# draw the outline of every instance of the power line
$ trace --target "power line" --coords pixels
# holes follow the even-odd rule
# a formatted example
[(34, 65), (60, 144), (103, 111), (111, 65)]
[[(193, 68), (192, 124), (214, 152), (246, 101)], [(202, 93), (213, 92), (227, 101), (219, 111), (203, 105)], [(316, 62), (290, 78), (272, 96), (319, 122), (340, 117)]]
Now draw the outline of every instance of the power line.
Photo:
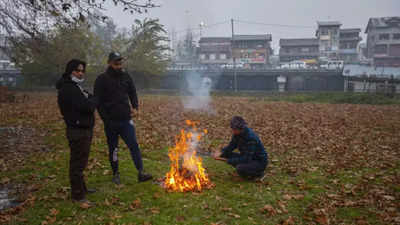
[(234, 20), (237, 22), (241, 23), (257, 25), (267, 26), (271, 26), (284, 27), (291, 28), (308, 29), (315, 29), (314, 27), (310, 26), (294, 25), (277, 24), (271, 24), (260, 22), (247, 21), (239, 20)]
[(196, 28), (192, 28), (184, 29), (177, 31), (174, 32), (176, 33), (180, 33), (189, 31), (193, 31), (197, 30), (206, 29), (216, 26), (226, 24), (231, 22), (229, 20), (225, 20), (227, 21), (224, 21), (216, 23), (209, 25), (207, 25), (201, 28), (200, 27)]

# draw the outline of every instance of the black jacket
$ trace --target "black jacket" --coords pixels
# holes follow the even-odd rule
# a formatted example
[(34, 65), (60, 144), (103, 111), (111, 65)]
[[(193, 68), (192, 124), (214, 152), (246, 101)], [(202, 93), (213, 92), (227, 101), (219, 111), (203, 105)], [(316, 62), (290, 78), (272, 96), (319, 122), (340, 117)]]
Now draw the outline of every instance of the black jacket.
[[(221, 157), (227, 158), (229, 164), (235, 165), (243, 163), (247, 163), (253, 160), (258, 161), (266, 165), (268, 162), (268, 155), (264, 147), (262, 142), (252, 129), (246, 127), (243, 132), (239, 135), (233, 135), (229, 145), (222, 149), (222, 153)], [(232, 152), (233, 152), (237, 147), (241, 155), (232, 157)]]
[(128, 73), (121, 71), (117, 71), (109, 67), (106, 72), (98, 76), (95, 82), (94, 95), (99, 99), (98, 111), (101, 117), (104, 122), (113, 121), (122, 121), (131, 119), (131, 112), (129, 100), (133, 108), (138, 109), (138, 99), (135, 86), (132, 79)]
[[(69, 75), (65, 75), (57, 82), (56, 87), (58, 90), (58, 105), (61, 113), (65, 122), (68, 127), (81, 128), (93, 128), (95, 119), (94, 114), (97, 105), (97, 101), (95, 97), (87, 92), (80, 88), (76, 82), (72, 81)], [(86, 92), (88, 96), (87, 98), (83, 92)]]

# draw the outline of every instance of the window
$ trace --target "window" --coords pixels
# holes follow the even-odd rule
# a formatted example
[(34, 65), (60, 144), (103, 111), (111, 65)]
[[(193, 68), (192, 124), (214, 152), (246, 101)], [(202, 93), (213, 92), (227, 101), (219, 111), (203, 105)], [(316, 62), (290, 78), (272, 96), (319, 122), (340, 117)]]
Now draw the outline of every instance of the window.
[(375, 54), (387, 54), (387, 45), (376, 45), (374, 51)]
[(9, 77), (8, 80), (10, 82), (14, 81), (14, 78), (13, 77)]
[(397, 33), (393, 34), (393, 39), (396, 40), (400, 40), (400, 33)]
[(379, 40), (389, 40), (390, 38), (389, 39), (389, 34), (380, 34), (379, 36)]
[(204, 54), (200, 54), (200, 58), (201, 60), (205, 60), (206, 59), (206, 55)]
[(225, 60), (227, 58), (226, 54), (220, 54), (220, 58), (221, 60)]
[(209, 58), (210, 56), (210, 60), (215, 60), (216, 58), (216, 54), (210, 54)]
[(308, 48), (301, 48), (301, 52), (309, 52), (311, 50)]

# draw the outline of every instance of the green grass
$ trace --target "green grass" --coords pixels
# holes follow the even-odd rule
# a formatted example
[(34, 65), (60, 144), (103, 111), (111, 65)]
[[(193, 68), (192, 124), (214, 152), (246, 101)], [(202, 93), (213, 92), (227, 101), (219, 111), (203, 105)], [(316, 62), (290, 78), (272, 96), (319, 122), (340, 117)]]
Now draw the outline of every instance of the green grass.
[(289, 94), (277, 95), (265, 96), (263, 99), (267, 101), (285, 101), (299, 103), (311, 102), (318, 103), (345, 104), (359, 104), (382, 105), (387, 105), (400, 104), (400, 97), (397, 95), (392, 98), (382, 94), (362, 93), (346, 93), (339, 92), (335, 93), (303, 93)]
[[(95, 187), (100, 191), (87, 197), (98, 204), (95, 208), (83, 209), (69, 200), (68, 161), (68, 150), (66, 141), (63, 135), (63, 131), (59, 130), (56, 135), (47, 137), (47, 144), (54, 147), (51, 152), (42, 153), (31, 158), (27, 166), (18, 171), (10, 172), (7, 176), (13, 176), (13, 182), (18, 183), (28, 182), (40, 185), (40, 190), (35, 193), (36, 199), (35, 204), (13, 220), (12, 224), (24, 224), (27, 220), (31, 224), (39, 224), (53, 217), (51, 213), (52, 208), (57, 210), (56, 221), (62, 224), (108, 224), (112, 222), (116, 224), (209, 224), (213, 223), (234, 224), (276, 224), (292, 215), (299, 224), (303, 223), (302, 216), (306, 210), (304, 206), (312, 203), (318, 195), (323, 192), (323, 184), (328, 182), (319, 171), (302, 174), (294, 178), (282, 171), (272, 178), (267, 178), (265, 183), (245, 181), (231, 175), (233, 168), (221, 162), (217, 162), (208, 157), (204, 157), (204, 164), (216, 188), (198, 193), (168, 193), (160, 186), (152, 182), (137, 183), (137, 173), (126, 147), (120, 152), (120, 167), (122, 186), (118, 187), (111, 183), (111, 176), (106, 151), (107, 147), (102, 137), (94, 142), (91, 153), (89, 167), (87, 173), (88, 187)], [(143, 149), (143, 153), (145, 168), (157, 178), (163, 177), (169, 168), (169, 162), (167, 158), (167, 148), (150, 151)], [(285, 206), (289, 212), (275, 215), (271, 217), (259, 210), (268, 204), (278, 209), (278, 201), (283, 201), (282, 197), (284, 193), (297, 193), (302, 192), (306, 197), (301, 200), (289, 200)], [(300, 180), (304, 180), (307, 186), (306, 190), (299, 191), (295, 183)], [(128, 207), (136, 200), (140, 202), (140, 206), (133, 210)]]
[[(318, 198), (325, 190), (324, 185), (328, 184), (328, 178), (320, 171), (309, 172), (293, 177), (278, 170), (278, 174), (268, 178), (265, 183), (244, 181), (232, 176), (233, 168), (221, 162), (216, 162), (208, 157), (204, 157), (204, 163), (211, 178), (215, 184), (215, 188), (198, 193), (169, 193), (153, 182), (137, 183), (137, 174), (126, 148), (121, 151), (121, 162), (120, 166), (123, 185), (119, 187), (112, 184), (110, 174), (105, 172), (110, 170), (107, 159), (105, 142), (99, 141), (92, 147), (91, 162), (95, 159), (97, 163), (88, 172), (88, 187), (95, 187), (100, 191), (87, 197), (98, 204), (95, 208), (82, 209), (77, 205), (68, 200), (69, 194), (67, 188), (69, 187), (67, 167), (68, 153), (66, 142), (61, 135), (48, 138), (49, 144), (53, 144), (58, 150), (41, 156), (40, 160), (34, 158), (27, 168), (18, 171), (18, 176), (14, 178), (13, 182), (21, 182), (34, 175), (33, 183), (42, 184), (41, 190), (34, 195), (38, 196), (34, 206), (28, 209), (18, 217), (23, 218), (31, 224), (40, 224), (47, 219), (52, 218), (51, 213), (52, 208), (57, 210), (56, 221), (65, 224), (125, 224), (209, 224), (213, 223), (234, 224), (276, 224), (290, 216), (294, 217), (297, 224), (308, 224), (303, 219), (303, 215), (307, 214), (306, 207), (316, 202)], [(149, 152), (144, 149), (144, 161), (146, 169), (159, 179), (168, 171), (167, 149)], [(288, 212), (271, 216), (259, 210), (268, 204), (279, 210), (278, 201), (285, 201), (282, 196), (286, 193), (299, 193), (304, 195), (304, 199), (294, 200), (288, 200), (285, 204)], [(361, 209), (343, 208), (338, 211), (338, 216), (347, 222), (361, 215), (369, 216)], [(140, 201), (140, 206), (133, 210), (128, 207), (135, 201)], [(305, 189), (301, 189), (295, 184), (299, 182), (305, 182)], [(377, 221), (375, 217), (370, 215), (369, 221)], [(24, 224), (15, 219), (12, 224)], [(276, 168), (280, 165), (272, 165)]]
[[(246, 91), (235, 92), (229, 91), (218, 91), (210, 93), (212, 96), (227, 97), (225, 96), (240, 97), (252, 97), (254, 101), (264, 100), (267, 101), (279, 101), (299, 103), (305, 103), (309, 102), (316, 103), (344, 104), (358, 104), (381, 105), (395, 105), (400, 104), (400, 95), (397, 94), (392, 97), (390, 97), (384, 94), (376, 93), (361, 93), (339, 92), (297, 92), (292, 93), (288, 92), (284, 93), (272, 92), (254, 91), (256, 92)], [(161, 95), (179, 96), (180, 92), (176, 91), (162, 91), (149, 94), (152, 95)], [(148, 94), (150, 93), (144, 92)]]

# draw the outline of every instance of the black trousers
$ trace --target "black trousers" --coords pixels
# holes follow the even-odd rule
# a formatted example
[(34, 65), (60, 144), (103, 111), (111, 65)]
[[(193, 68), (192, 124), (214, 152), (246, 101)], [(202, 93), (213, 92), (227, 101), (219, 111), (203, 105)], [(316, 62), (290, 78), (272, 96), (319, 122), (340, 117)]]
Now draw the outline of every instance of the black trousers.
[[(235, 167), (237, 172), (241, 177), (251, 179), (263, 176), (264, 174), (265, 169), (267, 165), (267, 162), (264, 162), (255, 160), (251, 160), (249, 161), (244, 163), (240, 163), (231, 165)], [(240, 157), (240, 154), (236, 153), (231, 153), (230, 157)]]
[(69, 174), (70, 181), (71, 187), (71, 198), (75, 200), (80, 200), (84, 199), (87, 191), (86, 184), (85, 184), (83, 172), (87, 166), (89, 157), (90, 149), (93, 133), (93, 129), (91, 128), (86, 129), (78, 128), (73, 128), (67, 127), (66, 134), (69, 143), (70, 149)]
[(237, 164), (235, 168), (236, 168), (238, 174), (242, 177), (251, 179), (263, 176), (265, 168), (266, 168), (266, 164), (258, 161), (248, 161), (250, 162), (239, 164)]

